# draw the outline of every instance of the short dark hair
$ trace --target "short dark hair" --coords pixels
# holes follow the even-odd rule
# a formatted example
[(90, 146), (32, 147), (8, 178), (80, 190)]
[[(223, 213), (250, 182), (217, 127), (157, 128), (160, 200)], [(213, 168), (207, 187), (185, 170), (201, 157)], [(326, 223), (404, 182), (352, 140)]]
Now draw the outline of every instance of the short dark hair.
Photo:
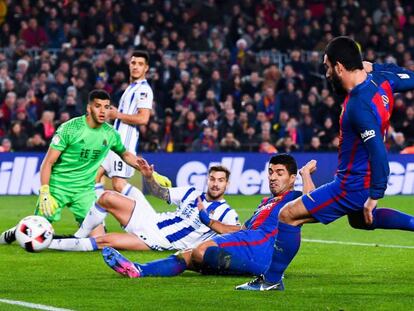
[(226, 180), (229, 180), (230, 172), (228, 168), (222, 165), (214, 165), (209, 168), (208, 174), (210, 174), (212, 172), (224, 172), (226, 176)]
[(283, 153), (272, 156), (269, 162), (271, 164), (280, 164), (285, 166), (290, 176), (291, 175), (296, 175), (298, 170), (296, 161), (293, 156), (292, 156), (288, 154)]
[(356, 42), (352, 39), (348, 37), (344, 36), (339, 36), (330, 41), (325, 49), (325, 53), (332, 66), (335, 66), (337, 62), (341, 63), (345, 68), (346, 70), (351, 71), (359, 69), (363, 69), (363, 64), (360, 49)]
[(99, 89), (95, 89), (91, 91), (88, 96), (88, 103), (92, 103), (95, 99), (108, 100), (110, 100), (110, 95), (104, 90)]
[(150, 56), (149, 58), (149, 53), (145, 51), (141, 50), (137, 50), (132, 53), (131, 58), (134, 57), (141, 57), (145, 59), (146, 64), (149, 64)]

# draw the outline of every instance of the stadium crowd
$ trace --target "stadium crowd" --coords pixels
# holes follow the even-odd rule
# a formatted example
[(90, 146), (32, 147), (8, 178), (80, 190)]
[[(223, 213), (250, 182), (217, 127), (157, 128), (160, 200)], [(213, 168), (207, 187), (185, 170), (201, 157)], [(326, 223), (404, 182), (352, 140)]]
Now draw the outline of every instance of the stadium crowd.
[[(115, 106), (128, 85), (128, 59), (134, 49), (148, 50), (151, 58), (151, 68), (147, 75), (155, 96), (153, 113), (148, 126), (140, 128), (140, 151), (162, 152), (185, 151), (213, 152), (256, 151), (262, 152), (335, 151), (339, 143), (338, 130), (342, 99), (335, 97), (325, 81), (322, 54), (326, 43), (337, 35), (351, 35), (360, 45), (366, 61), (394, 62), (414, 71), (414, 13), (411, 1), (319, 1), (221, 0), (187, 1), (183, 0), (141, 1), (20, 0), (2, 2), (0, 34), (0, 151), (44, 151), (58, 126), (69, 119), (84, 113), (89, 91), (95, 88), (108, 90)], [(414, 92), (397, 95), (388, 140), (389, 152), (413, 153), (414, 135)]]

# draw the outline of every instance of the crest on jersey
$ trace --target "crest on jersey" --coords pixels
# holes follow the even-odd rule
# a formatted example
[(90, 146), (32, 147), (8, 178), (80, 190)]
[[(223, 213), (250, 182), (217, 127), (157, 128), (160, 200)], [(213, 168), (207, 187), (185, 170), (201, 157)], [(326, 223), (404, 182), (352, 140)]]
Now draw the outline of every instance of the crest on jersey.
[(102, 146), (105, 147), (109, 144), (108, 143), (106, 139), (104, 139), (102, 143)]
[(386, 106), (389, 104), (389, 100), (388, 96), (384, 95), (381, 96), (381, 97), (385, 107)]
[(140, 95), (140, 100), (142, 100), (147, 99), (147, 95), (148, 96), (146, 92), (141, 92)]
[(55, 145), (59, 144), (60, 140), (60, 137), (57, 135), (55, 135), (52, 139), (51, 143)]

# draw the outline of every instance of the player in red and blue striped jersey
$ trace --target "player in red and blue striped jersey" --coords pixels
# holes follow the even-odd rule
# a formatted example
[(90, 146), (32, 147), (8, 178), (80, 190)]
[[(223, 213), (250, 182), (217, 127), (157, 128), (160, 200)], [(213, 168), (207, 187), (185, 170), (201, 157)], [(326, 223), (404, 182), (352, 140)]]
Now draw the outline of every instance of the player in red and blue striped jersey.
[[(396, 229), (414, 231), (414, 217), (392, 209), (376, 208), (378, 199), (382, 198), (386, 189), (389, 170), (387, 155), (384, 140), (393, 108), (393, 93), (414, 89), (414, 73), (392, 64), (384, 65), (363, 62), (357, 44), (349, 37), (339, 37), (332, 40), (326, 48), (324, 59), (327, 79), (331, 82), (336, 92), (346, 94), (340, 119), (340, 142), (338, 156), (338, 168), (333, 181), (320, 187), (283, 207), (279, 215), (279, 233), (271, 266), (264, 276), (265, 282), (276, 283), (280, 282), (285, 270), (296, 254), (300, 245), (300, 226), (305, 223), (318, 222), (327, 224), (347, 214), (351, 227), (368, 230), (381, 229)], [(241, 285), (237, 289), (258, 290), (263, 279)]]
[[(303, 193), (293, 190), (298, 165), (292, 156), (285, 154), (281, 154), (271, 157), (268, 170), (269, 187), (273, 197), (266, 198), (261, 202), (251, 218), (242, 227), (223, 224), (219, 221), (210, 219), (203, 207), (200, 199), (199, 203), (200, 219), (205, 224), (217, 232), (222, 234), (202, 243), (195, 248), (166, 258), (145, 264), (132, 263), (112, 248), (104, 248), (103, 253), (105, 262), (113, 269), (120, 274), (131, 277), (162, 276), (172, 276), (180, 274), (187, 269), (218, 274), (242, 274), (261, 275), (268, 269), (272, 260), (273, 248), (278, 230), (278, 215), (280, 208), (290, 201), (299, 197)], [(310, 161), (300, 170), (304, 183), (304, 193), (314, 188), (310, 175), (316, 168), (316, 161)], [(273, 285), (273, 289), (283, 289), (283, 283)]]

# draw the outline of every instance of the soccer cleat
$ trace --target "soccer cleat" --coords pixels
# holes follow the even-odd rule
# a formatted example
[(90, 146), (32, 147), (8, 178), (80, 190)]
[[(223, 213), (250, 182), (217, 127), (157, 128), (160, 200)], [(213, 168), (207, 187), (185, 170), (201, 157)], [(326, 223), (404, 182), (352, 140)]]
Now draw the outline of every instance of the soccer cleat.
[(284, 285), (282, 280), (276, 283), (271, 283), (264, 280), (263, 274), (255, 279), (244, 284), (235, 287), (236, 290), (240, 290), (261, 291), (267, 291), (274, 290), (283, 291), (284, 289)]
[(102, 251), (103, 258), (106, 264), (115, 271), (120, 274), (127, 277), (132, 278), (138, 278), (141, 276), (141, 272), (133, 263), (123, 256), (116, 250), (110, 247), (104, 247)]
[(15, 236), (16, 228), (17, 227), (13, 227), (13, 228), (7, 230), (3, 232), (0, 236), (0, 244), (10, 244), (16, 240), (16, 234)]

